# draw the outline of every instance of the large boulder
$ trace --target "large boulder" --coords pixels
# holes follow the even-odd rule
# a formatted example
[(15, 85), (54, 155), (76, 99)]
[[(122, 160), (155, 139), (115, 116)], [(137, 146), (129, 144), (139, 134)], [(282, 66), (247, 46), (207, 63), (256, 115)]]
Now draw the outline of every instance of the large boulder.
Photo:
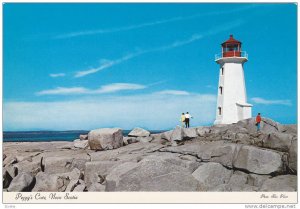
[(113, 169), (106, 178), (106, 191), (197, 191), (198, 187), (198, 183), (196, 179), (190, 174), (189, 174), (187, 169), (162, 160), (149, 158), (142, 160), (138, 163), (127, 162), (120, 165)]
[(52, 174), (69, 172), (73, 170), (74, 166), (73, 161), (74, 163), (74, 158), (70, 156), (65, 156), (67, 157), (45, 157), (45, 159), (43, 161), (44, 165), (44, 169), (45, 173)]
[(170, 136), (171, 141), (179, 141), (183, 140), (184, 132), (182, 127), (178, 126), (176, 126), (176, 128), (172, 131), (171, 138)]
[(36, 183), (35, 187), (32, 190), (32, 192), (64, 192), (70, 182), (70, 181), (68, 178), (53, 174), (47, 174), (43, 172), (39, 172), (36, 176)]
[(150, 132), (144, 129), (137, 127), (138, 128), (134, 128), (128, 135), (130, 138), (130, 136), (133, 137), (146, 137), (150, 136)]
[(220, 164), (219, 163), (209, 162), (211, 163), (206, 163), (202, 165), (192, 173), (193, 177), (197, 179), (199, 181), (201, 190), (204, 191), (208, 191), (215, 187), (219, 185), (228, 183), (229, 180), (232, 174), (232, 171), (227, 169)]
[(31, 173), (34, 177), (38, 172), (42, 171), (41, 157), (36, 157), (31, 160), (32, 161), (25, 160), (18, 163), (13, 166), (19, 171), (17, 172), (22, 172)]
[(77, 139), (75, 140), (74, 141), (74, 147), (77, 148), (84, 149), (88, 148), (89, 145), (88, 140), (85, 140)]
[(93, 130), (88, 133), (88, 142), (91, 150), (109, 150), (118, 148), (122, 146), (123, 146), (123, 139), (122, 130), (118, 128), (102, 128), (104, 129), (99, 129)]
[(297, 191), (297, 176), (295, 175), (280, 175), (282, 176), (277, 176), (273, 178), (265, 180), (260, 189), (260, 191), (270, 191), (274, 192), (279, 191), (290, 192)]
[[(79, 179), (82, 178), (82, 174), (80, 170), (74, 168), (72, 171), (67, 173), (49, 174), (43, 172), (39, 172), (36, 176), (36, 183), (33, 189), (31, 190), (34, 192), (65, 192), (67, 188), (69, 189), (67, 190), (72, 190), (70, 187), (74, 186), (74, 182), (76, 182), (75, 185)], [(72, 184), (68, 188), (69, 182), (70, 183)]]
[(289, 152), (288, 151), (292, 143), (293, 137), (293, 135), (284, 133), (275, 132), (267, 135), (263, 140), (263, 147), (264, 147), (281, 151), (285, 152)]
[(168, 141), (171, 141), (171, 136), (173, 131), (171, 130), (169, 131), (168, 131), (161, 133), (161, 139), (164, 139)]
[(183, 128), (183, 138), (187, 139), (196, 138), (198, 136), (197, 131), (197, 129), (195, 128)]
[(8, 191), (11, 192), (22, 192), (31, 191), (35, 183), (35, 178), (30, 173), (26, 173), (22, 172), (24, 173), (19, 173), (11, 182), (8, 188)]
[(70, 152), (55, 152), (48, 154), (43, 158), (42, 165), (44, 169), (45, 172), (51, 174), (60, 173), (64, 173), (69, 172), (76, 168), (82, 171), (85, 169), (85, 163), (90, 160), (90, 156), (84, 151), (86, 150), (79, 150), (75, 152), (74, 151)]
[(241, 147), (235, 160), (233, 164), (234, 168), (243, 169), (248, 171), (249, 172), (259, 174), (270, 174), (276, 172), (282, 172), (284, 168), (283, 169), (282, 153), (277, 152), (272, 150), (263, 149), (252, 146), (251, 146), (246, 145)]

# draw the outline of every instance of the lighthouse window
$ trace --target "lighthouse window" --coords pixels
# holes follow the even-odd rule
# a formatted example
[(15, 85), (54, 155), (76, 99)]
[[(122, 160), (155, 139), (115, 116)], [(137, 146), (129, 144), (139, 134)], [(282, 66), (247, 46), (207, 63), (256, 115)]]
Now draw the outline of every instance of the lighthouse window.
[(221, 75), (224, 75), (224, 68), (222, 66), (221, 71)]
[(223, 92), (223, 87), (220, 86), (219, 89), (221, 96)]
[(221, 107), (218, 107), (218, 110), (220, 116), (221, 114)]

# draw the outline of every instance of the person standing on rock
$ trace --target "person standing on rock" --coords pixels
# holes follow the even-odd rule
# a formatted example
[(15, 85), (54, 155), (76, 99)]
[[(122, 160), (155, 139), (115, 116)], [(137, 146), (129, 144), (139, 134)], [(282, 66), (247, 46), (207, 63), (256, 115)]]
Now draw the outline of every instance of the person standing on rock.
[(189, 125), (190, 119), (191, 118), (193, 118), (189, 113), (188, 111), (185, 115), (185, 124), (186, 128), (189, 128), (190, 124)]
[(183, 112), (180, 119), (182, 127), (186, 126), (185, 125), (185, 118), (186, 120), (185, 115)]
[(260, 131), (260, 127), (261, 117), (259, 112), (256, 117), (256, 124), (255, 124), (257, 127), (257, 131)]

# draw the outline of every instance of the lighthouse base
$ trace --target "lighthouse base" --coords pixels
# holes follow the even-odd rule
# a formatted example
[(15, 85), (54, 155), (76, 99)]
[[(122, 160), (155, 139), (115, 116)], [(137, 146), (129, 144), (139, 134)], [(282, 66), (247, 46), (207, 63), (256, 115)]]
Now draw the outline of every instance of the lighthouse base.
[(217, 118), (214, 122), (215, 125), (220, 124), (231, 124), (236, 123), (241, 120), (247, 119), (252, 117), (252, 107), (253, 105), (246, 103), (236, 103), (236, 109), (235, 107), (233, 112), (233, 108), (231, 112), (233, 114), (226, 114), (222, 116), (217, 117)]

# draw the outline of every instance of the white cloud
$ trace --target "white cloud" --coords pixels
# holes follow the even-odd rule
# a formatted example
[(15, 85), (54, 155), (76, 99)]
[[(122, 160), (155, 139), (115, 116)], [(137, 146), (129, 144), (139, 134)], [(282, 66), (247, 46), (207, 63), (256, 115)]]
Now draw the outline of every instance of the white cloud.
[(36, 95), (65, 95), (84, 94), (98, 94), (111, 93), (119, 91), (130, 90), (137, 90), (146, 88), (148, 86), (138, 84), (128, 83), (114, 83), (102, 86), (98, 89), (93, 90), (82, 87), (72, 87), (68, 88), (62, 87), (58, 87), (54, 89), (45, 90), (37, 92)]
[(137, 90), (146, 88), (146, 86), (138, 84), (124, 83), (115, 83), (111, 84), (102, 86), (100, 89), (93, 91), (96, 93), (110, 93), (119, 91), (128, 90)]
[(190, 93), (186, 91), (174, 90), (166, 90), (162, 91), (156, 92), (156, 94), (169, 95), (190, 95)]
[(121, 63), (128, 60), (140, 55), (142, 53), (139, 52), (135, 53), (129, 54), (118, 59), (114, 60), (107, 60), (100, 65), (99, 67), (86, 70), (82, 71), (76, 72), (74, 77), (82, 77), (91, 74), (97, 73), (97, 72), (113, 66)]
[(173, 128), (180, 123), (179, 118), (181, 113), (189, 111), (194, 117), (191, 122), (191, 126), (197, 126), (205, 124), (209, 124), (213, 122), (215, 116), (216, 96), (208, 94), (204, 95), (197, 94), (189, 95), (176, 95), (170, 96), (154, 94), (142, 94), (144, 95), (125, 96), (117, 97), (107, 96), (95, 97), (87, 98), (75, 101), (47, 102), (5, 102), (3, 106), (4, 126), (4, 130), (65, 130), (84, 129), (88, 130), (96, 128), (107, 127), (120, 127), (124, 129), (130, 129), (137, 126), (143, 127), (148, 129), (157, 130)]
[(253, 97), (255, 98), (251, 98), (252, 101), (258, 104), (269, 105), (284, 105), (291, 106), (292, 104), (290, 100), (269, 100), (257, 97)]
[(57, 77), (64, 77), (65, 75), (65, 73), (59, 73), (55, 74), (50, 74), (49, 76), (54, 78)]
[(88, 92), (89, 92), (89, 90), (85, 88), (81, 87), (73, 87), (69, 88), (61, 87), (56, 87), (58, 88), (48, 90), (44, 90), (36, 93), (38, 95), (62, 95), (79, 94), (84, 94)]

